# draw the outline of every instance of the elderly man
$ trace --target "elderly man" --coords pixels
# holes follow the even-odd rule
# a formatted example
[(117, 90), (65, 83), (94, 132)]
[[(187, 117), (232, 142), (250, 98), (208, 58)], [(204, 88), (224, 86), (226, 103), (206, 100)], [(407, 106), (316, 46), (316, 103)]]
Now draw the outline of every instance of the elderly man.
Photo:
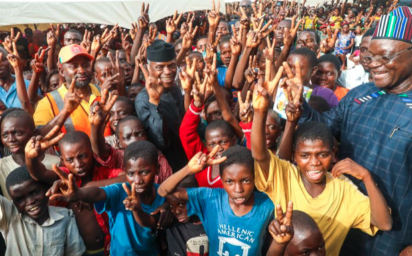
[[(395, 10), (389, 15), (384, 15), (375, 31), (369, 46), (369, 54), (363, 57), (363, 61), (367, 64), (371, 73), (374, 83), (364, 84), (350, 91), (341, 101), (338, 107), (320, 115), (313, 110), (304, 101), (301, 121), (320, 121), (328, 124), (334, 134), (340, 141), (339, 153), (341, 159), (349, 157), (370, 171), (392, 210), (393, 224), (392, 231), (378, 233), (374, 238), (366, 236), (355, 231), (349, 234), (348, 239), (352, 240), (342, 250), (341, 255), (397, 255), (412, 242), (412, 140), (412, 34), (403, 28), (412, 27), (412, 19), (399, 17), (412, 17), (412, 8), (404, 7)], [(364, 191), (364, 185), (357, 180), (353, 181)]]
[[(56, 125), (62, 126), (62, 132), (67, 132), (75, 130), (81, 130), (90, 136), (90, 123), (88, 118), (90, 107), (95, 100), (100, 100), (100, 89), (94, 85), (90, 83), (93, 75), (91, 62), (93, 58), (84, 48), (79, 45), (73, 44), (62, 48), (59, 54), (59, 63), (61, 66), (59, 69), (60, 75), (64, 77), (65, 81), (59, 89), (49, 93), (40, 101), (34, 114), (34, 118), (36, 126), (44, 126), (41, 130), (44, 136)], [(74, 88), (70, 86), (75, 78)]]
[(157, 39), (152, 45), (147, 48), (148, 72), (145, 76), (149, 75), (154, 82), (150, 84), (146, 78), (146, 88), (141, 91), (136, 98), (135, 103), (136, 112), (139, 118), (144, 124), (145, 128), (148, 132), (150, 141), (154, 143), (163, 153), (167, 159), (174, 172), (186, 165), (187, 161), (179, 136), (179, 130), (181, 122), (185, 113), (183, 99), (180, 89), (174, 84), (177, 70), (176, 55), (172, 44)]

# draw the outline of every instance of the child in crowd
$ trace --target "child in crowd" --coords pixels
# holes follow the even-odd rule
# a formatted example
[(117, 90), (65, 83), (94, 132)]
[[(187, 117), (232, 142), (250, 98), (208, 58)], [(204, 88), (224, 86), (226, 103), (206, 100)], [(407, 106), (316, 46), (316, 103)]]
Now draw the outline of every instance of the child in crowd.
[[(101, 105), (95, 104), (92, 112), (89, 118), (91, 125), (91, 141), (94, 154), (98, 163), (108, 168), (114, 168), (123, 169), (124, 167), (123, 160), (125, 148), (132, 143), (138, 141), (147, 141), (148, 137), (142, 122), (135, 116), (131, 115), (124, 115), (128, 112), (135, 111), (132, 107), (132, 102), (126, 97), (119, 97), (116, 101), (111, 109)], [(156, 175), (155, 179), (155, 183), (160, 184), (168, 177), (172, 174), (172, 169), (163, 154), (158, 150), (159, 171)], [(116, 147), (107, 144), (107, 137), (103, 138), (102, 130), (105, 125), (104, 119), (105, 121), (109, 113), (111, 118), (116, 126), (114, 139)], [(118, 103), (119, 98), (122, 100)], [(121, 117), (120, 121), (118, 121), (120, 116)]]
[(116, 100), (110, 111), (109, 123), (113, 133), (113, 135), (107, 136), (105, 137), (106, 143), (110, 144), (113, 148), (117, 149), (119, 148), (118, 141), (116, 138), (115, 132), (119, 121), (123, 118), (127, 116), (134, 115), (136, 115), (133, 101), (131, 101), (128, 97), (120, 96), (119, 95)]
[[(167, 200), (170, 206), (171, 211), (175, 217), (172, 225), (165, 229), (168, 248), (168, 255), (173, 256), (183, 256), (191, 253), (197, 255), (208, 255), (209, 251), (209, 246), (208, 239), (203, 226), (199, 218), (195, 214), (189, 218), (187, 208), (187, 201), (178, 199), (168, 195)], [(185, 189), (198, 187), (197, 181), (193, 176), (189, 176), (179, 183), (178, 187), (185, 188)]]
[[(392, 226), (390, 211), (383, 196), (373, 180), (372, 176), (368, 170), (349, 159), (342, 160), (335, 165), (330, 173), (334, 149), (334, 143), (332, 133), (325, 124), (313, 122), (301, 124), (294, 133), (300, 115), (299, 104), (303, 89), (302, 79), (304, 70), (300, 68), (299, 62), (295, 62), (295, 71), (303, 74), (294, 76), (289, 69), (285, 69), (288, 76), (288, 83), (299, 87), (300, 94), (298, 93), (293, 97), (289, 95), (289, 102), (295, 105), (294, 109), (287, 112), (288, 119), (282, 141), (281, 150), (293, 151), (293, 158), (297, 165), (281, 160), (265, 147), (265, 123), (269, 102), (266, 91), (260, 83), (256, 87), (253, 100), (254, 118), (252, 129), (252, 152), (255, 162), (256, 187), (261, 191), (266, 193), (275, 203), (285, 207), (288, 201), (293, 201), (296, 209), (307, 213), (316, 221), (325, 239), (327, 255), (338, 255), (341, 247), (350, 228), (357, 228), (371, 235), (375, 235), (380, 230), (390, 230)], [(353, 183), (341, 174), (347, 174), (364, 181), (369, 197), (363, 195)]]
[(302, 82), (304, 86), (308, 87), (313, 89), (312, 94), (314, 96), (319, 96), (325, 98), (329, 104), (330, 107), (336, 107), (338, 104), (338, 100), (333, 91), (328, 88), (321, 87), (317, 84), (311, 84), (311, 77), (315, 75), (318, 69), (317, 64), (317, 58), (315, 53), (311, 50), (307, 48), (300, 48), (295, 50), (291, 53), (287, 59), (288, 64), (292, 69), (296, 67), (295, 66), (296, 61), (298, 61), (302, 70)]
[[(45, 149), (59, 141), (58, 145), (61, 153), (61, 160), (63, 165), (60, 169), (66, 176), (71, 173), (76, 179), (76, 183), (78, 187), (97, 186), (103, 186), (124, 181), (125, 177), (121, 169), (113, 169), (100, 166), (96, 161), (94, 157), (89, 137), (84, 133), (80, 131), (76, 131), (58, 135), (57, 137), (50, 139), (60, 128), (56, 126), (44, 139), (40, 136), (32, 138), (27, 144), (25, 151), (26, 153), (26, 162), (30, 173), (35, 179), (51, 185), (61, 177), (56, 172), (57, 166), (53, 165), (53, 171), (48, 169), (39, 162), (39, 157)], [(87, 250), (87, 255), (108, 255), (110, 243), (109, 223), (107, 215), (96, 213), (87, 206), (82, 209), (83, 204), (77, 202), (66, 205), (73, 210), (75, 214), (80, 233), (85, 243)]]
[[(197, 131), (197, 128), (200, 121), (200, 115), (204, 107), (202, 103), (204, 99), (204, 94), (199, 93), (198, 95), (194, 96), (194, 100), (191, 104), (183, 119), (180, 129), (180, 137), (184, 149), (188, 158), (192, 158), (198, 151), (209, 152), (217, 145), (219, 145), (219, 151), (216, 157), (220, 157), (222, 153), (230, 147), (236, 145), (236, 137), (230, 124), (222, 120), (217, 120), (208, 124), (205, 131), (206, 146), (203, 144)], [(222, 187), (222, 183), (219, 174), (219, 166), (208, 166), (205, 170), (196, 174), (196, 178), (200, 187)]]
[(338, 34), (337, 40), (336, 42), (335, 55), (340, 58), (340, 59), (342, 63), (342, 70), (345, 70), (347, 65), (346, 64), (346, 55), (350, 53), (353, 46), (354, 46), (355, 41), (355, 35), (349, 28), (349, 23), (345, 21), (342, 25), (342, 29)]
[[(11, 199), (5, 185), (7, 176), (15, 169), (21, 166), (25, 165), (25, 155), (24, 150), (26, 145), (31, 138), (36, 135), (34, 133), (35, 127), (33, 117), (28, 113), (22, 109), (12, 108), (4, 112), (0, 121), (1, 133), (1, 139), (4, 146), (10, 150), (11, 155), (4, 157), (0, 159), (0, 184), (4, 198)], [(56, 156), (48, 154), (42, 154), (39, 158), (42, 164), (51, 169), (54, 164), (58, 165), (60, 162), (60, 158)]]
[[(187, 166), (167, 179), (159, 188), (158, 193), (162, 196), (169, 195), (188, 202), (187, 206), (188, 216), (196, 215), (200, 218), (209, 239), (209, 251), (219, 255), (252, 255), (259, 256), (265, 253), (263, 248), (268, 238), (268, 226), (273, 217), (273, 205), (265, 194), (254, 192), (254, 180), (253, 159), (250, 152), (247, 148), (237, 146), (227, 149), (220, 158), (213, 159), (220, 146), (215, 146), (209, 155), (199, 152), (190, 160)], [(199, 188), (186, 189), (177, 187), (182, 180), (187, 177), (203, 170), (206, 165), (218, 164), (223, 185), (223, 189)]]
[[(303, 28), (306, 29), (315, 30), (315, 27), (316, 29), (318, 23), (318, 19), (316, 14), (316, 10), (315, 8), (311, 8), (308, 13), (309, 13), (309, 15), (304, 17), (305, 22)], [(320, 24), (322, 24), (321, 22)]]
[(325, 242), (322, 234), (317, 224), (309, 215), (304, 212), (295, 210), (293, 212), (293, 203), (289, 201), (286, 213), (283, 213), (281, 206), (277, 204), (276, 209), (277, 216), (276, 219), (272, 221), (269, 227), (269, 231), (273, 237), (273, 241), (266, 256), (282, 256), (286, 255), (290, 256), (307, 255), (317, 255), (322, 256), (326, 255)]
[[(265, 131), (266, 137), (266, 144), (268, 149), (272, 151), (272, 153), (277, 154), (278, 146), (278, 140), (282, 133), (283, 129), (281, 121), (279, 116), (273, 109), (269, 109), (266, 121), (266, 127)], [(245, 101), (242, 100), (240, 93), (239, 94), (239, 116), (241, 121), (239, 125), (241, 126), (246, 138), (246, 144), (247, 148), (251, 149), (251, 142), (250, 138), (253, 116), (252, 105), (250, 101), (250, 91), (248, 91), (246, 97)]]
[(337, 85), (337, 82), (340, 76), (341, 72), (340, 66), (341, 67), (339, 59), (335, 55), (328, 54), (321, 56), (318, 60), (317, 69), (316, 73), (311, 78), (312, 83), (328, 89), (332, 90), (339, 101), (347, 94), (349, 90), (343, 87)]
[(57, 200), (69, 202), (73, 202), (82, 201), (88, 203), (93, 203), (96, 211), (101, 214), (105, 211), (109, 216), (111, 240), (110, 255), (126, 255), (155, 256), (159, 255), (159, 249), (157, 243), (156, 236), (154, 232), (157, 224), (157, 215), (150, 215), (154, 210), (164, 203), (164, 198), (160, 197), (158, 193), (158, 185), (153, 183), (155, 176), (158, 171), (157, 154), (157, 150), (155, 146), (149, 142), (145, 141), (139, 141), (131, 144), (126, 148), (124, 158), (124, 167), (127, 183), (120, 183), (114, 184), (100, 188), (96, 186), (84, 187), (78, 187), (75, 181), (73, 174), (69, 174), (68, 179), (64, 178), (54, 184), (53, 186), (47, 193), (51, 200)]
[(143, 91), (144, 86), (143, 84), (136, 82), (138, 83), (132, 83), (128, 88), (126, 94), (128, 98), (132, 100), (133, 103), (135, 100), (135, 99), (140, 92), (142, 89)]
[(48, 198), (45, 194), (47, 190), (47, 185), (32, 178), (26, 166), (22, 166), (17, 168), (10, 173), (6, 180), (5, 185), (12, 201), (0, 196), (0, 230), (6, 241), (7, 250), (5, 255), (41, 255), (48, 256), (63, 255), (78, 256), (83, 255), (85, 248), (83, 241), (75, 221), (75, 217), (72, 211), (59, 207), (48, 206)]

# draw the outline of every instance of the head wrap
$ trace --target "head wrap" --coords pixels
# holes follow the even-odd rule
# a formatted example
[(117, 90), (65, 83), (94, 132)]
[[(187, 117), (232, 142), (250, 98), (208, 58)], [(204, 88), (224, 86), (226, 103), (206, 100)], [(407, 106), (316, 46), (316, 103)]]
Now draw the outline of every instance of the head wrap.
[(172, 44), (165, 42), (162, 40), (155, 40), (152, 45), (150, 45), (147, 49), (147, 57), (148, 61), (161, 62), (167, 62), (172, 60), (176, 58), (176, 54), (174, 50), (174, 46)]
[(404, 6), (395, 9), (388, 15), (382, 15), (378, 25), (375, 30), (372, 40), (377, 39), (386, 39), (397, 40), (409, 43), (412, 43), (412, 8)]

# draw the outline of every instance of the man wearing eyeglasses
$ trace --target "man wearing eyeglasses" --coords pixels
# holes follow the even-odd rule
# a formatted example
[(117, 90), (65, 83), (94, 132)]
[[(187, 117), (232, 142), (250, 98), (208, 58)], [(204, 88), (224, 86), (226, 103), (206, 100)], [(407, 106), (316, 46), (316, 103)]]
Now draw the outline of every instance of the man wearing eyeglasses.
[[(364, 84), (350, 91), (340, 102), (339, 106), (321, 114), (311, 109), (306, 102), (302, 101), (303, 111), (300, 122), (315, 121), (327, 123), (340, 143), (339, 152), (339, 159), (350, 158), (370, 171), (392, 211), (393, 227), (391, 231), (379, 232), (375, 237), (371, 237), (357, 230), (352, 230), (349, 234), (340, 255), (398, 255), (406, 247), (412, 243), (412, 31), (412, 8), (406, 7), (399, 7), (388, 15), (383, 15), (372, 37), (367, 54), (362, 56), (362, 60), (373, 78), (373, 82)], [(365, 186), (361, 181), (352, 180), (365, 194)]]

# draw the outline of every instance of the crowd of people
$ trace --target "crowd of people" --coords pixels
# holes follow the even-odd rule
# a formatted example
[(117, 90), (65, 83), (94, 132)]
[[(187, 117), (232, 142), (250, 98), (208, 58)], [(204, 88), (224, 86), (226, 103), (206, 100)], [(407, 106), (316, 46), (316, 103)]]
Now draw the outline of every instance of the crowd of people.
[(15, 28), (0, 34), (0, 188), (0, 228), (5, 245), (5, 255), (137, 255), (141, 256), (228, 255), (256, 256), (263, 255), (412, 255), (412, 5), (410, 0), (337, 2), (333, 1), (312, 6), (297, 1), (244, 0), (226, 5), (226, 14), (220, 13), (220, 4), (212, 0), (213, 8), (180, 14), (150, 22), (150, 6), (143, 4), (140, 16), (131, 29), (97, 24), (53, 24), (45, 31)]

